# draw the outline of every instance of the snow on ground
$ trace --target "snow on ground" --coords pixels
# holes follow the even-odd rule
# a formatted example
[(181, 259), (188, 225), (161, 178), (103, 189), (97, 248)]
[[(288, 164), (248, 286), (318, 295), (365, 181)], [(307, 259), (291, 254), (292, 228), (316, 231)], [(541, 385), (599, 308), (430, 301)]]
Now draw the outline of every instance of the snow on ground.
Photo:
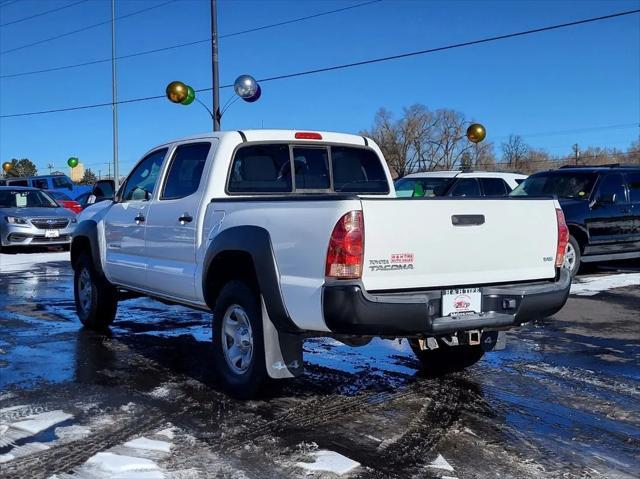
[(441, 454), (438, 454), (438, 455), (435, 460), (430, 463), (429, 467), (437, 469), (449, 471), (453, 472), (455, 470)]
[(162, 452), (169, 453), (172, 445), (172, 444), (168, 442), (164, 441), (156, 440), (149, 439), (145, 437), (141, 437), (129, 441), (123, 444), (124, 446), (129, 448), (145, 450)]
[(9, 254), (4, 254), (0, 253), (0, 273), (10, 272), (25, 271), (31, 270), (36, 265), (48, 262), (64, 262), (70, 260), (69, 252), (48, 252), (44, 253), (31, 253)]
[(640, 273), (623, 273), (611, 275), (586, 277), (582, 277), (576, 282), (571, 285), (571, 294), (586, 296), (591, 296), (603, 291), (615, 288), (640, 285)]
[(323, 471), (332, 472), (338, 475), (342, 475), (351, 471), (360, 466), (358, 462), (352, 460), (336, 452), (327, 450), (320, 450), (309, 453), (314, 459), (314, 463), (299, 462), (295, 465), (310, 471)]
[(148, 459), (130, 456), (120, 455), (108, 452), (100, 452), (89, 459), (85, 464), (105, 472), (112, 474), (116, 474), (129, 473), (137, 471), (160, 471), (160, 467), (155, 462)]
[(33, 435), (45, 430), (56, 424), (67, 420), (73, 418), (72, 414), (67, 414), (60, 410), (47, 412), (33, 416), (29, 419), (17, 422), (11, 424), (11, 428), (17, 429)]

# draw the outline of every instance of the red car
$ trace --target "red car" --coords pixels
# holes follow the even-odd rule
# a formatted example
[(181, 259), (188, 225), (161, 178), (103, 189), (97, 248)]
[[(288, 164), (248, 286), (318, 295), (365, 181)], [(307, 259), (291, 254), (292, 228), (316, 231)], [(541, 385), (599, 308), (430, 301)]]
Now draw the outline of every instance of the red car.
[(64, 193), (60, 191), (52, 190), (46, 190), (47, 193), (56, 200), (56, 202), (65, 208), (77, 214), (81, 212), (82, 208), (81, 204), (74, 200), (73, 200)]

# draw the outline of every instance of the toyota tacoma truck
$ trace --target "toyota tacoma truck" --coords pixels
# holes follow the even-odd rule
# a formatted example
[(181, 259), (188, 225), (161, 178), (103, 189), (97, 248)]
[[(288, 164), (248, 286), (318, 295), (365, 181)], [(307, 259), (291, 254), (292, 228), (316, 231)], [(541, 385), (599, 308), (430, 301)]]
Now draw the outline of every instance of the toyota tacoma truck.
[(555, 313), (567, 302), (571, 277), (562, 265), (569, 234), (558, 201), (551, 197), (451, 198), (396, 198), (391, 176), (378, 146), (370, 138), (338, 133), (301, 131), (249, 130), (211, 133), (162, 144), (149, 151), (132, 170), (113, 198), (88, 207), (81, 215), (71, 245), (76, 310), (81, 321), (88, 328), (105, 329), (114, 321), (119, 299), (141, 295), (213, 313), (212, 335), (215, 365), (223, 387), (233, 395), (247, 398), (272, 379), (295, 377), (303, 372), (302, 345), (305, 338), (327, 336), (354, 346), (366, 344), (372, 337), (406, 338), (426, 371), (435, 375), (462, 369), (476, 363), (485, 352), (499, 347), (506, 329)]

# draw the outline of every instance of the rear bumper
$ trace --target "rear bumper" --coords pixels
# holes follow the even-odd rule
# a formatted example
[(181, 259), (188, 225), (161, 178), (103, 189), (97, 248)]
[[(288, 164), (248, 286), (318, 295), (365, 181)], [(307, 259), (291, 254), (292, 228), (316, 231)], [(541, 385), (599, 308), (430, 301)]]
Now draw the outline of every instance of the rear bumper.
[(474, 329), (500, 329), (518, 326), (526, 322), (554, 314), (564, 306), (569, 294), (571, 283), (570, 274), (563, 268), (554, 282), (547, 281), (482, 287), (482, 313), (455, 317), (441, 317), (441, 290), (431, 290), (416, 292), (384, 294), (369, 294), (363, 288), (361, 283), (338, 283), (328, 284), (323, 287), (323, 309), (325, 322), (333, 333), (384, 336), (405, 336), (438, 335)]

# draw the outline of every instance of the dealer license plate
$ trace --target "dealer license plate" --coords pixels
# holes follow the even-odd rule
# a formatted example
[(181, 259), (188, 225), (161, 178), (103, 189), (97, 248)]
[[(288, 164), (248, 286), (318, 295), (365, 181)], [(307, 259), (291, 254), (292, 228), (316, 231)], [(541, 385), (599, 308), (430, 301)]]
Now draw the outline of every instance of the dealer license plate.
[(442, 296), (442, 316), (455, 316), (481, 312), (482, 295), (479, 288), (460, 288), (458, 289), (452, 289), (443, 291)]
[(45, 238), (58, 238), (59, 236), (59, 231), (57, 230), (46, 230), (45, 233)]

